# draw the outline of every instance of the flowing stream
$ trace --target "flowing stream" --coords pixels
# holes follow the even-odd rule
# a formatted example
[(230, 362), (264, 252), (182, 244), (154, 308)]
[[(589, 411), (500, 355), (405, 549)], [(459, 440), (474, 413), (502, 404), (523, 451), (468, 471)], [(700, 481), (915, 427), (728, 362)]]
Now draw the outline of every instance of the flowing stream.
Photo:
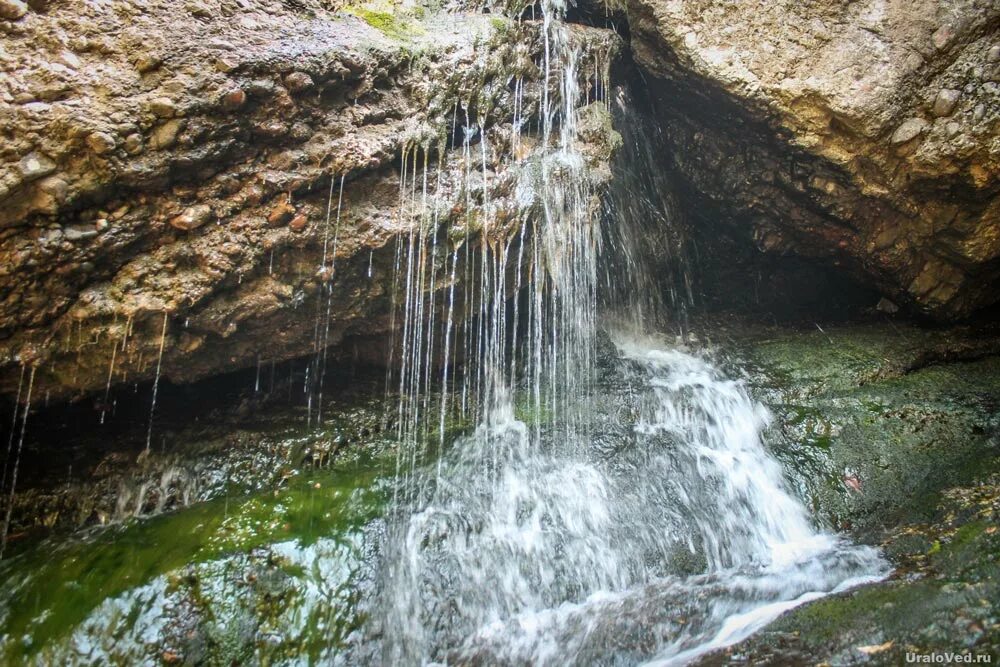
[(536, 437), (534, 429), (502, 409), (453, 446), (427, 484), (433, 486), (425, 503), (406, 509), (383, 554), (389, 573), (375, 596), (383, 624), (372, 629), (385, 638), (380, 663), (411, 664), (484, 662), (488, 664), (613, 664), (649, 661), (653, 664), (682, 664), (700, 653), (738, 641), (797, 603), (885, 576), (885, 565), (874, 548), (854, 546), (814, 527), (803, 505), (787, 488), (779, 466), (762, 445), (760, 437), (770, 418), (765, 408), (751, 398), (742, 383), (725, 378), (708, 362), (689, 353), (631, 341), (619, 343), (617, 365), (628, 407), (624, 434), (596, 421), (589, 433), (568, 438), (559, 428)]

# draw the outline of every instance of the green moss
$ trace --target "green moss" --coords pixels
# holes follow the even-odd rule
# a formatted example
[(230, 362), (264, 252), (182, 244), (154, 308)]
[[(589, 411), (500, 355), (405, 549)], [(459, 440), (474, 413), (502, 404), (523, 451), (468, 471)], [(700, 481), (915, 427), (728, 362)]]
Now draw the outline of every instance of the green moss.
[(362, 7), (348, 7), (346, 11), (364, 20), (367, 24), (383, 33), (387, 37), (397, 40), (407, 40), (424, 33), (423, 29), (416, 23), (394, 13), (373, 10)]
[[(384, 471), (378, 466), (327, 471), (295, 478), (286, 488), (253, 496), (204, 503), (173, 513), (103, 531), (91, 538), (54, 547), (45, 543), (2, 564), (2, 575), (6, 608), (2, 610), (6, 637), (19, 639), (0, 647), (0, 657), (11, 663), (21, 663), (41, 648), (52, 644), (79, 626), (101, 602), (151, 582), (158, 577), (222, 559), (280, 541), (294, 540), (301, 545), (310, 545), (318, 539), (357, 531), (381, 512), (386, 497), (377, 480)], [(293, 568), (286, 575), (299, 574)]]

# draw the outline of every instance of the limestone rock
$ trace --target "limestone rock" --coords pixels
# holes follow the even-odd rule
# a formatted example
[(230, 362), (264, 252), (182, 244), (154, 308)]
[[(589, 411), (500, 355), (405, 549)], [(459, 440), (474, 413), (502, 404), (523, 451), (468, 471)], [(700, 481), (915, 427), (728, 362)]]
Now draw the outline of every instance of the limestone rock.
[[(818, 260), (877, 288), (898, 305), (942, 319), (962, 317), (1000, 300), (1000, 255), (986, 251), (1000, 224), (1000, 91), (993, 81), (1000, 31), (1000, 4), (975, 0), (917, 0), (902, 5), (873, 0), (816, 2), (731, 0), (628, 0), (627, 14), (636, 61), (644, 71), (654, 113), (661, 125), (663, 145), (655, 147), (687, 197), (681, 208), (722, 224), (733, 235), (767, 238), (770, 251)], [(903, 243), (881, 246), (876, 240), (886, 227), (896, 228)], [(919, 291), (909, 289), (921, 275)]]

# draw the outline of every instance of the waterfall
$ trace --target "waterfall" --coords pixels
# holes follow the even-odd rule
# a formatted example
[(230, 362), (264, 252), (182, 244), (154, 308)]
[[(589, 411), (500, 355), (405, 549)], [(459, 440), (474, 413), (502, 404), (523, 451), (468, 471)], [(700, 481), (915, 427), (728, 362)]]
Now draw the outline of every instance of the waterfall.
[[(438, 246), (439, 212), (430, 204), (441, 184), (428, 182), (427, 145), (404, 155), (399, 207), (421, 210), (408, 238), (397, 247), (398, 389), (399, 482), (380, 546), (374, 581), (362, 604), (369, 619), (357, 648), (359, 660), (384, 664), (478, 663), (531, 664), (679, 661), (740, 639), (785, 609), (812, 597), (885, 574), (877, 551), (851, 545), (813, 526), (803, 505), (788, 491), (779, 467), (760, 442), (769, 416), (740, 383), (725, 378), (702, 358), (660, 346), (620, 341), (610, 365), (636, 403), (613, 419), (594, 389), (597, 355), (599, 259), (604, 241), (610, 238), (627, 273), (625, 291), (653, 284), (640, 273), (643, 253), (623, 230), (607, 235), (600, 230), (601, 209), (579, 149), (579, 108), (587, 102), (579, 87), (580, 51), (571, 45), (561, 3), (543, 3), (543, 73), (538, 164), (521, 171), (516, 188), (533, 213), (513, 226), (495, 230), (489, 194), (491, 134), (466, 119), (462, 144), (467, 216), (476, 211), (480, 246), (473, 249), (468, 218), (462, 243)], [(445, 437), (445, 417), (455, 412), (472, 421), (474, 428), (449, 444)], [(444, 356), (437, 411), (428, 398), (435, 355)], [(614, 421), (621, 441), (608, 446), (607, 426)], [(479, 180), (481, 197), (473, 202), (469, 183)], [(652, 307), (632, 310), (633, 327)], [(445, 296), (435, 304), (435, 285), (445, 284)], [(525, 123), (513, 119), (515, 136)], [(637, 222), (643, 211), (628, 209)]]

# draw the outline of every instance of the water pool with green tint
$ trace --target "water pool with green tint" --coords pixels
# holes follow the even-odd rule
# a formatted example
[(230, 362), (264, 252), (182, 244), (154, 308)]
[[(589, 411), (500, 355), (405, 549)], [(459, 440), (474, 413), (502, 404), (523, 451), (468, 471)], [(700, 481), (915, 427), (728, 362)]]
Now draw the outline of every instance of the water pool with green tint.
[(5, 631), (0, 643), (0, 661), (4, 664), (230, 664), (255, 657), (264, 665), (296, 656), (318, 658), (335, 651), (358, 621), (354, 600), (366, 529), (381, 515), (388, 493), (384, 464), (378, 462), (294, 477), (285, 488), (239, 499), (225, 498), (192, 506), (181, 511), (109, 529), (56, 544), (43, 542), (0, 565), (0, 620)]

